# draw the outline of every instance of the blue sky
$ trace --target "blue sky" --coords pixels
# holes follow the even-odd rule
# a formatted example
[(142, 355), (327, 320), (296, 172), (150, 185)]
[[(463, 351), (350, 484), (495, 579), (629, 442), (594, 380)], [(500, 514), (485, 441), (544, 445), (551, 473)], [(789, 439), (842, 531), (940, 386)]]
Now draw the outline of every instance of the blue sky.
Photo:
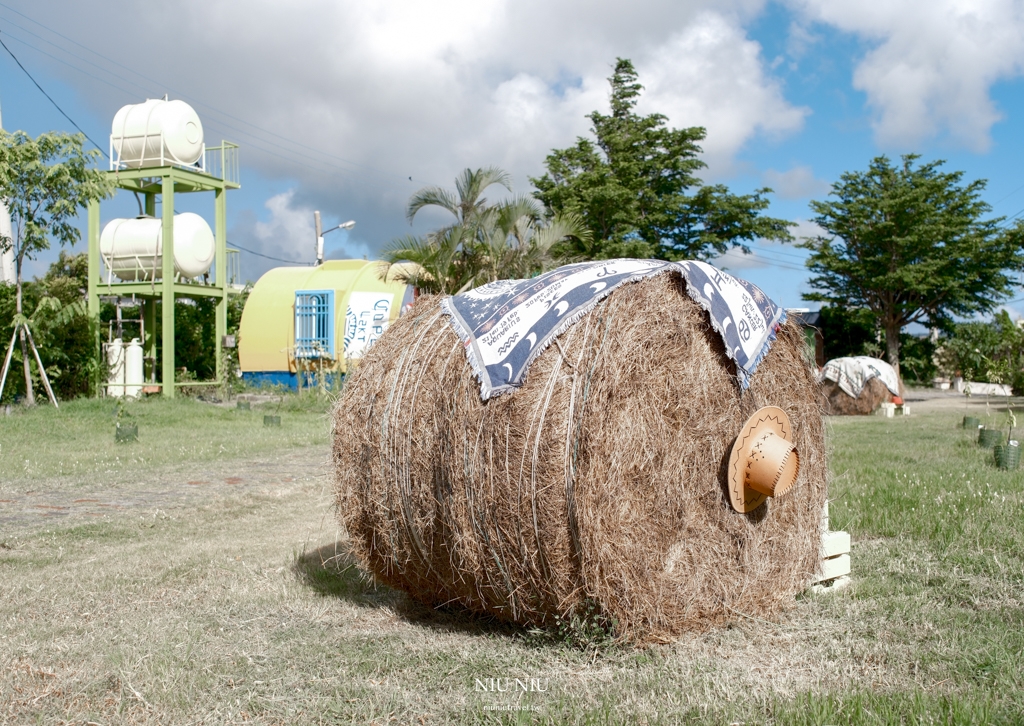
[[(312, 209), (322, 210), (326, 225), (356, 219), (356, 229), (327, 236), (327, 249), (337, 255), (372, 256), (394, 236), (425, 231), (444, 218), (424, 214), (411, 230), (403, 214), (410, 193), (427, 183), (449, 186), (460, 169), (496, 164), (511, 171), (519, 192), (529, 191), (528, 177), (542, 174), (543, 155), (587, 132), (586, 113), (607, 107), (607, 77), (617, 56), (632, 58), (647, 89), (640, 109), (667, 113), (673, 126), (706, 125), (707, 178), (743, 193), (765, 185), (775, 188), (770, 214), (796, 220), (799, 233), (811, 233), (809, 199), (822, 199), (842, 171), (864, 169), (873, 155), (915, 153), (989, 182), (985, 197), (999, 216), (1024, 211), (1024, 172), (1020, 168), (1024, 43), (1024, 2), (894, 1), (886, 4), (828, 0), (593, 3), (584, 17), (571, 2), (452, 1), (430, 7), (404, 0), (380, 6), (339, 2), (180, 2), (172, 12), (150, 4), (0, 0), (0, 37), (70, 117), (106, 150), (112, 116), (121, 105), (167, 94), (194, 103), (211, 144), (225, 137), (242, 145), (242, 189), (229, 196), (229, 242), (266, 255), (301, 263), (313, 259)], [(729, 256), (720, 263), (752, 281), (785, 306), (802, 306), (807, 276), (798, 247), (758, 243), (751, 258)], [(0, 48), (0, 98), (5, 129), (37, 133), (71, 126)], [(125, 194), (103, 206), (103, 220), (135, 214), (134, 198)], [(252, 280), (277, 263), (245, 252), (242, 272)], [(40, 274), (55, 252), (29, 268)], [(1007, 306), (1019, 316), (1024, 302)]]

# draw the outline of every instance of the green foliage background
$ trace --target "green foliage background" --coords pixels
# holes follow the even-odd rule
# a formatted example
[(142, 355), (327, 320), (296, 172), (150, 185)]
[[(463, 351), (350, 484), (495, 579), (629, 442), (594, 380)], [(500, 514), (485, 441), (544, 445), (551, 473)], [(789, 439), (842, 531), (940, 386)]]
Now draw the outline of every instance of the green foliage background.
[(591, 232), (589, 238), (572, 237), (561, 252), (579, 259), (606, 259), (620, 257), (675, 259), (710, 259), (732, 247), (761, 238), (788, 241), (791, 222), (764, 216), (771, 190), (764, 187), (748, 195), (734, 195), (723, 185), (705, 185), (696, 174), (707, 166), (699, 157), (706, 130), (702, 127), (671, 129), (664, 114), (640, 115), (634, 112), (643, 88), (631, 60), (618, 58), (610, 83), (611, 115), (591, 112), (593, 139), (580, 137), (573, 147), (553, 150), (545, 160), (546, 174), (530, 180), (538, 190), (535, 195), (551, 214), (571, 214), (581, 218)]
[(1012, 385), (1015, 394), (1024, 395), (1024, 331), (1013, 322), (1006, 311), (1002, 310), (989, 322), (971, 321), (953, 326), (952, 333), (943, 340), (936, 354), (936, 361), (942, 374), (951, 377), (959, 375), (969, 380)]
[[(884, 338), (871, 312), (862, 308), (849, 308), (825, 305), (821, 308), (819, 326), (822, 331), (824, 342), (824, 356), (826, 360), (840, 357), (865, 355), (885, 360)], [(901, 374), (904, 381), (921, 385), (929, 385), (938, 372), (933, 359), (937, 346), (929, 337), (900, 333)]]
[[(94, 384), (105, 379), (107, 366), (93, 350), (94, 331), (86, 316), (80, 315), (63, 322), (56, 311), (43, 308), (36, 317), (33, 334), (58, 399), (63, 400), (89, 395)], [(209, 298), (196, 300), (180, 299), (175, 304), (176, 366), (187, 370), (190, 377), (196, 380), (208, 380), (215, 377), (215, 300)], [(43, 278), (24, 282), (25, 308), (33, 311), (44, 296), (54, 297), (64, 305), (85, 301), (87, 290), (87, 255), (61, 252), (58, 260), (53, 263)], [(15, 286), (0, 284), (0, 328), (5, 352), (13, 330)], [(21, 376), (21, 352), (15, 344), (11, 368), (0, 403), (11, 403), (24, 396), (24, 382)], [(227, 333), (237, 335), (243, 308), (249, 292), (247, 287), (241, 294), (229, 296)], [(105, 302), (101, 307), (99, 331), (102, 340), (106, 341), (116, 316), (115, 306)], [(141, 318), (141, 307), (122, 306), (122, 316), (124, 320)], [(140, 336), (138, 324), (124, 323), (123, 332), (126, 341)], [(237, 370), (237, 349), (226, 349), (228, 373)], [(158, 323), (156, 330), (158, 349), (162, 342), (161, 327)], [(33, 360), (34, 384), (40, 384)]]
[(1008, 297), (1016, 282), (1009, 272), (1022, 269), (1024, 228), (1020, 222), (1004, 228), (1004, 217), (988, 218), (991, 208), (981, 197), (986, 182), (979, 180), (963, 185), (963, 172), (942, 172), (942, 161), (919, 164), (917, 155), (907, 154), (895, 165), (885, 155), (874, 158), (865, 172), (845, 172), (833, 186), (829, 201), (812, 201), (813, 219), (827, 234), (806, 239), (800, 246), (812, 251), (806, 265), (813, 274), (808, 284), (814, 290), (803, 298), (842, 307), (849, 306), (869, 312), (883, 334), (885, 359), (900, 372), (902, 329), (913, 322), (940, 328), (950, 328), (954, 319), (993, 311), (1000, 300)]
[[(98, 356), (94, 355), (92, 348), (93, 332), (86, 316), (76, 316), (68, 322), (61, 321), (57, 311), (43, 307), (37, 314), (32, 327), (33, 335), (56, 395), (61, 399), (68, 399), (87, 394), (101, 373)], [(54, 297), (66, 306), (86, 299), (87, 261), (85, 255), (70, 255), (61, 250), (59, 259), (53, 263), (43, 278), (23, 283), (24, 305), (26, 310), (36, 310), (44, 297)], [(5, 353), (13, 331), (16, 289), (14, 285), (0, 284), (0, 329)], [(21, 365), (21, 349), (16, 343), (12, 355), (12, 362), (1, 403), (9, 403), (25, 394), (25, 387)], [(32, 372), (35, 385), (41, 385), (33, 359)]]

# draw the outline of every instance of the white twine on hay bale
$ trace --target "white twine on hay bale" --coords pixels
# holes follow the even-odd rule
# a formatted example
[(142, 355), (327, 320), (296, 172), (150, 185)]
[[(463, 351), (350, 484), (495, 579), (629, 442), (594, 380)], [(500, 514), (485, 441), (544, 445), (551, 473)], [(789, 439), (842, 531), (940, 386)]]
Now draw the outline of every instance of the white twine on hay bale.
[[(338, 513), (360, 562), (382, 581), (434, 606), (455, 604), (527, 625), (549, 626), (562, 617), (596, 606), (624, 640), (659, 640), (714, 626), (741, 614), (767, 619), (787, 606), (817, 572), (821, 556), (821, 513), (827, 491), (822, 400), (797, 325), (785, 323), (745, 392), (737, 384), (736, 369), (703, 309), (689, 297), (678, 274), (666, 274), (619, 288), (566, 331), (533, 364), (521, 389), (484, 402), (461, 342), (439, 310), (441, 297), (423, 297), (379, 339), (350, 379), (335, 410), (334, 463)], [(741, 426), (765, 405), (779, 407), (791, 423), (790, 441), (800, 455), (790, 492), (743, 514), (732, 508), (728, 490), (728, 460)]]

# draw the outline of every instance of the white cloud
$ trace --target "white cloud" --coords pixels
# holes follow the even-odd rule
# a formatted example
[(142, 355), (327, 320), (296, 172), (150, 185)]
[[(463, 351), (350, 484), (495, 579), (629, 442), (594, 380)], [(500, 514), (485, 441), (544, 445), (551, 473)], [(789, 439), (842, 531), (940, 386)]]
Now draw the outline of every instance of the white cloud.
[(811, 31), (804, 23), (794, 22), (790, 24), (787, 36), (786, 49), (787, 55), (795, 61), (799, 60), (814, 46), (818, 44), (821, 40), (819, 36)]
[(762, 175), (764, 182), (777, 194), (780, 199), (803, 199), (824, 196), (829, 192), (831, 185), (826, 181), (815, 177), (812, 169), (808, 166), (796, 166), (785, 172), (769, 169)]
[(271, 213), (268, 221), (256, 221), (253, 227), (253, 234), (259, 245), (257, 250), (268, 255), (276, 256), (297, 261), (310, 262), (316, 258), (316, 238), (312, 208), (293, 206), (294, 189), (270, 197), (265, 203), (265, 207)]
[(790, 233), (794, 238), (796, 242), (800, 242), (805, 239), (820, 236), (827, 237), (831, 236), (827, 231), (811, 220), (801, 219), (796, 219), (796, 226), (790, 228)]
[[(449, 186), (461, 168), (498, 164), (512, 172), (518, 192), (529, 191), (528, 176), (543, 173), (543, 159), (551, 149), (569, 147), (590, 125), (586, 115), (595, 109), (607, 110), (608, 79), (617, 56), (632, 58), (647, 89), (641, 110), (666, 113), (674, 126), (701, 125), (709, 128), (705, 148), (711, 176), (722, 175), (742, 147), (758, 136), (798, 131), (808, 110), (791, 106), (743, 25), (762, 9), (765, 0), (596, 0), (584, 10), (567, 0), (454, 0), (442, 4), (405, 0), (380, 3), (250, 0), (242, 13), (230, 0), (183, 0), (172, 7), (115, 0), (95, 6), (60, 0), (11, 0), (25, 13), (156, 80), (152, 81), (90, 56), (111, 72), (88, 68), (117, 89), (40, 56), (32, 58), (75, 85), (100, 117), (111, 118), (120, 105), (168, 93), (194, 102), (212, 144), (224, 138), (240, 142), (244, 173), (295, 184), (287, 209), (319, 208), (359, 219), (361, 236), (375, 249), (408, 230), (402, 215), (410, 193), (427, 183)], [(117, 43), (100, 45), (112, 26), (118, 28)]]
[[(268, 198), (264, 205), (270, 216), (265, 221), (248, 216), (231, 228), (229, 241), (237, 246), (243, 247), (243, 276), (254, 280), (269, 268), (286, 264), (311, 264), (315, 259), (316, 251), (313, 207), (296, 203), (295, 188)], [(329, 230), (325, 236), (325, 259), (357, 259), (372, 254), (369, 246), (347, 230)], [(337, 223), (324, 216), (324, 227)]]
[(763, 268), (771, 265), (765, 258), (752, 249), (750, 253), (745, 253), (741, 248), (731, 248), (723, 254), (711, 260), (710, 263), (721, 269), (731, 272), (743, 269)]
[(994, 82), (1018, 76), (1024, 71), (1024, 5), (1018, 0), (890, 0), (868, 4), (860, 0), (790, 0), (807, 18), (859, 36), (873, 46), (856, 67), (853, 80), (854, 87), (865, 92), (874, 111), (873, 127), (880, 143), (905, 147), (944, 133), (971, 150), (984, 151), (991, 145), (990, 129), (1003, 117), (989, 94)]
[(756, 134), (780, 135), (798, 132), (810, 110), (791, 106), (784, 98), (780, 84), (766, 74), (759, 44), (748, 39), (739, 25), (720, 14), (705, 12), (638, 63), (638, 70), (648, 92), (640, 101), (644, 111), (664, 113), (676, 127), (701, 126), (707, 127), (707, 137), (703, 145), (706, 159), (710, 162), (712, 175), (728, 167), (738, 150)]

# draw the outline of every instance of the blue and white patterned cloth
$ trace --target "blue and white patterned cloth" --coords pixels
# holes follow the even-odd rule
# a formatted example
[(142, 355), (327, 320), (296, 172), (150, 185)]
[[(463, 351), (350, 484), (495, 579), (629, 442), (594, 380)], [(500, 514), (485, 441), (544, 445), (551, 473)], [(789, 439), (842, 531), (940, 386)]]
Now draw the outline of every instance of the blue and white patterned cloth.
[(442, 308), (464, 344), (470, 364), (481, 383), (482, 400), (520, 387), (532, 362), (558, 336), (619, 286), (667, 272), (679, 272), (687, 283), (688, 294), (708, 312), (714, 329), (721, 335), (727, 354), (736, 361), (739, 386), (745, 390), (753, 373), (774, 340), (779, 325), (786, 321), (785, 313), (756, 286), (727, 274), (706, 263), (695, 261), (671, 262), (635, 259), (620, 259), (567, 265), (528, 280), (500, 280), (443, 300)]

